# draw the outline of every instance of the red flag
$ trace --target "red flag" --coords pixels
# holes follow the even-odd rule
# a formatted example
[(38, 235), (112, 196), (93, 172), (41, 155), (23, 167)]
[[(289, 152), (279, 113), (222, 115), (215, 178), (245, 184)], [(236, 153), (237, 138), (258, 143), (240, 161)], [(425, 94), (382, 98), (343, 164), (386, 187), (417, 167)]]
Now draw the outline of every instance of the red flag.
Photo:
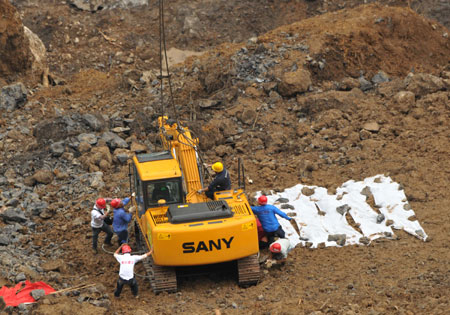
[(35, 301), (31, 295), (31, 291), (35, 290), (40, 289), (44, 290), (46, 295), (56, 291), (52, 287), (47, 284), (43, 282), (38, 282), (32, 283), (27, 280), (24, 282), (20, 282), (14, 287), (10, 288), (3, 286), (0, 290), (0, 296), (2, 296), (7, 306), (17, 306), (22, 303), (34, 303)]

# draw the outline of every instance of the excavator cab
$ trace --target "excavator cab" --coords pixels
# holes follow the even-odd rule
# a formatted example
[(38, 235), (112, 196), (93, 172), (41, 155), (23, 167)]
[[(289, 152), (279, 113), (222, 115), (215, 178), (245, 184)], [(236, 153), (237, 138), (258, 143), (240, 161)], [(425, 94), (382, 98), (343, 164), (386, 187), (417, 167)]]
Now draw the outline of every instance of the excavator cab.
[(135, 199), (140, 217), (149, 209), (172, 204), (177, 204), (185, 202), (185, 194), (183, 189), (181, 172), (179, 168), (178, 164), (169, 151), (162, 152), (143, 154), (136, 156), (132, 164), (130, 164), (130, 183), (136, 195)]
[(156, 206), (163, 204), (175, 204), (183, 202), (183, 195), (182, 191), (181, 178), (175, 178), (175, 179), (153, 182), (146, 182), (144, 183), (146, 194), (147, 192), (148, 207)]

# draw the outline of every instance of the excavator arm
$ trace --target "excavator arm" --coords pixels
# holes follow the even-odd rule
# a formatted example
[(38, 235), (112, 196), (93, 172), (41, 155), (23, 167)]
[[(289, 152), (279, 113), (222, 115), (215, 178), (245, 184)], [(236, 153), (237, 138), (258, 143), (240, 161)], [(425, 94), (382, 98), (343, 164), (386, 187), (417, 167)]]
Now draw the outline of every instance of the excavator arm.
[(158, 121), (161, 141), (165, 149), (171, 152), (175, 159), (178, 161), (184, 177), (184, 182), (187, 195), (185, 200), (189, 203), (205, 202), (208, 199), (202, 194), (198, 194), (197, 191), (203, 187), (200, 172), (202, 166), (199, 162), (199, 157), (197, 152), (198, 138), (193, 139), (191, 133), (187, 127), (181, 127), (178, 123), (173, 120), (169, 120), (166, 115), (158, 118)]

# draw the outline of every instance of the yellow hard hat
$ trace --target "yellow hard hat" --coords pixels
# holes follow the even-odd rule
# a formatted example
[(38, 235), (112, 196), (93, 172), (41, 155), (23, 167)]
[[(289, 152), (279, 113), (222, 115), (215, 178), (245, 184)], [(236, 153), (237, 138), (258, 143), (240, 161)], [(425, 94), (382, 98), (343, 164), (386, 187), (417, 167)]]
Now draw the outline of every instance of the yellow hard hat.
[(223, 164), (221, 162), (217, 162), (213, 164), (212, 167), (213, 170), (218, 173), (221, 172), (222, 172), (223, 168)]

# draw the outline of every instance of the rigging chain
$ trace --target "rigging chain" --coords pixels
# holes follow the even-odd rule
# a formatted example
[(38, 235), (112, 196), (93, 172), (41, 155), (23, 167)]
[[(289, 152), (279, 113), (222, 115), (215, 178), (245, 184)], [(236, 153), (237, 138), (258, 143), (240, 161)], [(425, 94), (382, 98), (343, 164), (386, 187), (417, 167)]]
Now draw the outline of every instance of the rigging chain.
[[(167, 54), (166, 47), (165, 28), (164, 17), (164, 0), (159, 0), (159, 35), (160, 41), (159, 45), (160, 69), (160, 77), (159, 75), (160, 83), (161, 112), (162, 110), (161, 116), (165, 116), (164, 95), (163, 91), (164, 89), (163, 82), (166, 77), (168, 81), (169, 93), (170, 91), (169, 98), (169, 102), (172, 106), (173, 112), (177, 121), (178, 121), (178, 114), (176, 110), (174, 101), (173, 94), (171, 79), (171, 75), (169, 70)], [(163, 73), (163, 55), (164, 53), (165, 65), (167, 73), (164, 77)]]

